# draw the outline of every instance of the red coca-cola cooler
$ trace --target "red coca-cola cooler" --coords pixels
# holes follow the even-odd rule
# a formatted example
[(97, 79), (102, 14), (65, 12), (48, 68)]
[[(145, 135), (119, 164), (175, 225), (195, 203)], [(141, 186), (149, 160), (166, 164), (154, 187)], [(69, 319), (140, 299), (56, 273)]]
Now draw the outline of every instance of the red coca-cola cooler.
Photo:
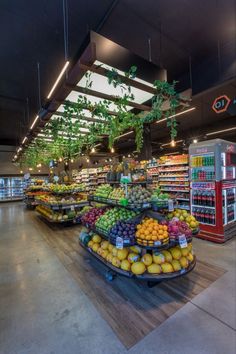
[(222, 243), (236, 234), (236, 144), (220, 139), (215, 139), (189, 145), (190, 177), (190, 198), (191, 202), (190, 204), (191, 212), (200, 223), (200, 232), (197, 237), (220, 243)]

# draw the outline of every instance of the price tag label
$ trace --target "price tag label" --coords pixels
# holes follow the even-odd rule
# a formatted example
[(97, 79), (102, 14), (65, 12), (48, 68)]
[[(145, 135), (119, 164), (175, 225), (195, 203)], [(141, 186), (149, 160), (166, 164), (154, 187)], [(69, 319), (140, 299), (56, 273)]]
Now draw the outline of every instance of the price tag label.
[(168, 211), (170, 212), (174, 211), (174, 204), (173, 200), (169, 199), (168, 202)]
[(147, 208), (151, 205), (148, 203), (144, 203), (143, 206), (145, 208)]
[(186, 248), (187, 246), (187, 242), (186, 237), (183, 233), (183, 235), (180, 235), (179, 238), (179, 244), (181, 248)]
[(74, 211), (75, 210), (75, 206), (71, 206), (71, 211)]
[(119, 237), (117, 237), (116, 240), (116, 248), (119, 249), (123, 249), (123, 238)]

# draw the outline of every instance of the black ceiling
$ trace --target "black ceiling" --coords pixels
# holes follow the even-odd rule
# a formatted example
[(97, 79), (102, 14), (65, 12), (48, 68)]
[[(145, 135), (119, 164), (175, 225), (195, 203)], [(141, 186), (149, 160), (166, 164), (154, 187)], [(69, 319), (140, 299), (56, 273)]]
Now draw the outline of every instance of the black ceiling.
[[(225, 80), (233, 79), (236, 74), (236, 9), (235, 0), (209, 0), (205, 1), (187, 0), (123, 0), (117, 1), (105, 0), (101, 1), (93, 0), (67, 0), (68, 8), (68, 49), (69, 59), (74, 57), (89, 30), (92, 29), (147, 59), (151, 56), (153, 62), (167, 69), (169, 80), (175, 79), (179, 81), (179, 90), (192, 86), (194, 95)], [(63, 11), (63, 0), (49, 0), (2, 0), (0, 4), (0, 41), (1, 45), (0, 68), (0, 144), (18, 145), (26, 132), (39, 108), (38, 84), (37, 79), (37, 62), (40, 62), (40, 72), (41, 82), (40, 86), (41, 102), (43, 103), (64, 62)], [(202, 124), (208, 124), (213, 121), (212, 112), (205, 108), (207, 104), (210, 108), (211, 95), (206, 94), (200, 98), (196, 98), (200, 108), (201, 114), (194, 112), (194, 126), (198, 127)], [(236, 88), (230, 84), (231, 96)], [(148, 44), (150, 38), (150, 48)]]

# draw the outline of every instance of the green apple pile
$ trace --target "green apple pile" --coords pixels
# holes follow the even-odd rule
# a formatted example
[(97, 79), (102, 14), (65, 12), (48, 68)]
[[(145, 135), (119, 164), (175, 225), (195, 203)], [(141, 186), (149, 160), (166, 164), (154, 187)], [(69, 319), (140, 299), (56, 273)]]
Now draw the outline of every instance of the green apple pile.
[(130, 204), (138, 205), (151, 202), (151, 192), (147, 189), (139, 185), (132, 187), (128, 193), (128, 200)]
[(99, 197), (108, 198), (109, 195), (112, 191), (112, 187), (108, 184), (104, 184), (97, 187), (97, 188), (94, 194), (94, 195)]
[(114, 208), (110, 209), (104, 214), (96, 221), (96, 227), (100, 228), (107, 231), (110, 230), (113, 225), (115, 225), (116, 222), (120, 220), (128, 220), (136, 216), (137, 214), (136, 212), (129, 210), (121, 208)]

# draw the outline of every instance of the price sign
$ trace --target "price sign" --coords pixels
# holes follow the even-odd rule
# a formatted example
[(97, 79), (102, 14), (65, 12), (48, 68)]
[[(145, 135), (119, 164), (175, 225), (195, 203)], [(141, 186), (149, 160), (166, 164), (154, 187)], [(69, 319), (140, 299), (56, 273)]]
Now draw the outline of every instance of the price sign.
[(123, 238), (119, 237), (117, 237), (116, 240), (116, 248), (119, 249), (123, 249)]
[(71, 211), (74, 211), (75, 210), (75, 206), (71, 206)]
[(173, 200), (169, 199), (168, 202), (168, 211), (170, 212), (174, 211), (174, 204)]
[(181, 248), (186, 248), (187, 246), (187, 241), (185, 235), (183, 234), (184, 235), (180, 235), (179, 238), (179, 244)]

